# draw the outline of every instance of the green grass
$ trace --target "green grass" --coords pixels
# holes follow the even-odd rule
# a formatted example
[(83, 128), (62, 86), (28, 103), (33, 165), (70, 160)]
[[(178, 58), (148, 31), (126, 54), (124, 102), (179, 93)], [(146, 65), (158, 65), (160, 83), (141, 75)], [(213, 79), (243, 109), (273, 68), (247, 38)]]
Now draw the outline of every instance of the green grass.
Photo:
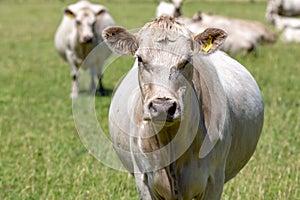
[[(46, 1), (31, 0), (27, 2), (5, 0), (0, 2), (0, 139), (0, 199), (138, 199), (133, 178), (126, 173), (116, 171), (107, 167), (89, 154), (79, 139), (74, 123), (72, 113), (72, 102), (69, 98), (70, 87), (69, 66), (59, 58), (53, 46), (53, 36), (61, 17), (61, 9), (70, 2)], [(227, 184), (224, 189), (223, 199), (288, 199), (292, 200), (300, 199), (300, 157), (300, 123), (299, 119), (300, 107), (300, 79), (299, 44), (277, 44), (260, 47), (258, 56), (236, 57), (255, 77), (262, 91), (265, 104), (265, 122), (263, 132), (255, 153), (251, 160), (238, 176)], [(198, 10), (208, 11), (229, 16), (264, 21), (265, 3), (207, 2), (186, 1), (183, 10), (187, 16), (191, 16)], [(129, 29), (138, 28), (154, 17), (156, 3), (152, 1), (141, 3), (103, 1), (108, 8), (118, 24)], [(105, 73), (104, 85), (112, 90), (119, 79), (129, 69), (132, 58), (123, 58), (115, 61)], [(96, 110), (103, 129), (107, 133), (107, 112), (111, 97), (96, 98)]]

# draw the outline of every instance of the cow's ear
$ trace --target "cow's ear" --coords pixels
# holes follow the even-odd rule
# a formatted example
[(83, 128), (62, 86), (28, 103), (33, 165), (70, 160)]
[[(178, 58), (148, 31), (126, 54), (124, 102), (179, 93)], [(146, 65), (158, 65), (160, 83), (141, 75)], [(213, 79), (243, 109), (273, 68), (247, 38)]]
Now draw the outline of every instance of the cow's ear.
[(199, 34), (194, 37), (194, 41), (196, 42), (196, 51), (206, 54), (209, 54), (220, 48), (220, 47), (224, 42), (227, 36), (227, 33), (224, 31), (220, 29), (214, 28), (208, 28), (203, 32)]
[(96, 13), (96, 17), (97, 16), (103, 15), (102, 14), (107, 12), (107, 10), (106, 9), (102, 9), (100, 10)]
[(69, 9), (67, 8), (64, 10), (64, 14), (70, 18), (72, 19), (76, 17), (76, 15)]
[(92, 5), (91, 8), (95, 14), (95, 16), (99, 16), (106, 12), (108, 12), (107, 8), (103, 6), (99, 5)]
[(106, 44), (115, 52), (122, 55), (134, 55), (138, 48), (138, 42), (135, 36), (127, 31), (127, 30), (121, 27), (107, 27), (102, 33), (102, 35)]

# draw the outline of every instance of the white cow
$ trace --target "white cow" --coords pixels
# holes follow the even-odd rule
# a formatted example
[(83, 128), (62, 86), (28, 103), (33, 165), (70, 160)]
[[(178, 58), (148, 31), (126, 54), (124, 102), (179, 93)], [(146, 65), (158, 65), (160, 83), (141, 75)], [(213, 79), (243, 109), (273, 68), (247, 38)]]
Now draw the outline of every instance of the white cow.
[[(75, 99), (78, 95), (79, 90), (78, 79), (78, 71), (83, 62), (89, 54), (97, 45), (103, 41), (101, 34), (103, 29), (114, 24), (112, 17), (109, 14), (106, 8), (101, 5), (93, 4), (85, 0), (81, 0), (74, 4), (68, 6), (64, 11), (63, 18), (55, 34), (55, 38), (54, 40), (55, 46), (60, 56), (70, 64), (71, 68), (71, 75), (73, 82), (70, 96)], [(111, 52), (106, 46), (102, 46), (96, 50), (100, 52), (98, 52), (91, 56), (89, 56), (89, 60), (83, 65), (89, 67), (91, 72), (91, 91), (95, 91), (96, 87), (94, 76), (97, 74), (99, 82), (99, 88), (96, 90), (103, 95), (105, 91), (102, 85), (101, 74), (102, 67), (106, 59), (110, 56)]]
[(221, 51), (217, 51), (225, 40), (227, 34), (220, 29), (210, 28), (197, 35), (192, 34), (185, 26), (169, 16), (164, 15), (145, 25), (135, 36), (122, 27), (112, 27), (104, 30), (103, 37), (112, 50), (123, 55), (133, 55), (137, 58), (134, 66), (119, 85), (112, 100), (109, 113), (109, 128), (114, 147), (120, 159), (124, 165), (134, 176), (140, 198), (144, 200), (156, 199), (179, 199), (216, 200), (221, 198), (224, 183), (234, 177), (246, 164), (255, 150), (263, 125), (264, 108), (261, 93), (254, 79), (248, 71), (240, 64)]
[(175, 7), (172, 3), (168, 3), (163, 1), (161, 1), (157, 7), (156, 10), (156, 17), (162, 16), (162, 15), (166, 14), (170, 16), (173, 16), (174, 18), (176, 8)]
[(232, 55), (242, 52), (244, 55), (252, 51), (255, 51), (258, 45), (258, 44), (271, 43), (275, 42), (275, 33), (272, 32), (259, 22), (239, 19), (230, 18), (222, 16), (214, 15), (202, 12), (197, 12), (189, 24), (186, 19), (184, 22), (191, 31), (195, 33), (200, 33), (206, 28), (212, 27), (219, 28), (224, 30), (228, 33), (228, 37), (224, 44), (221, 48), (224, 51)]
[(201, 12), (196, 13), (192, 19), (186, 17), (182, 15), (181, 8), (183, 1), (181, 0), (173, 0), (172, 3), (161, 2), (158, 6), (156, 10), (156, 17), (166, 14), (173, 17), (177, 17), (179, 21), (187, 26), (192, 32), (197, 34), (202, 32), (207, 28), (213, 27), (223, 29), (228, 33), (228, 37), (221, 49), (226, 52), (232, 55), (241, 54), (245, 55), (253, 51), (256, 52), (258, 44), (271, 43), (275, 42), (276, 38), (274, 33), (267, 29), (264, 25), (259, 22), (239, 19), (231, 19), (227, 17), (214, 15), (209, 14)]
[(277, 30), (282, 30), (288, 27), (291, 28), (300, 28), (300, 18), (290, 17), (280, 16), (276, 14), (274, 14), (273, 19), (274, 19), (274, 23)]
[(297, 29), (288, 27), (289, 28), (285, 28), (281, 35), (281, 40), (284, 42), (295, 42), (300, 43), (300, 28)]
[(157, 6), (156, 11), (156, 17), (159, 17), (163, 15), (164, 14), (166, 14), (173, 17), (178, 17), (182, 15), (181, 8), (184, 1), (185, 0), (170, 0), (170, 2), (167, 2), (161, 1), (159, 5)]
[(300, 15), (300, 0), (269, 0), (266, 11), (265, 18), (268, 23), (274, 23), (274, 14), (280, 15), (283, 16), (295, 16)]

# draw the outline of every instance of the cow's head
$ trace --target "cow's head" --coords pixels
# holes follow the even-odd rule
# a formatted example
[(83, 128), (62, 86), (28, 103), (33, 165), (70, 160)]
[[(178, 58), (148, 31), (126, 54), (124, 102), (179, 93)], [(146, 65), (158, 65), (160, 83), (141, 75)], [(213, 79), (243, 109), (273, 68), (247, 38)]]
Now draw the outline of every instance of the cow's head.
[(83, 44), (86, 44), (91, 43), (95, 40), (95, 36), (94, 27), (98, 16), (102, 15), (106, 11), (104, 8), (94, 9), (87, 7), (75, 11), (69, 8), (64, 9), (64, 14), (68, 17), (74, 20), (78, 36), (79, 42)]
[(110, 48), (117, 53), (124, 55), (131, 55), (136, 57), (138, 64), (139, 82), (143, 104), (144, 120), (155, 122), (169, 122), (169, 124), (180, 120), (184, 112), (185, 102), (191, 92), (193, 83), (192, 84), (193, 72), (192, 57), (201, 54), (209, 54), (215, 51), (223, 42), (226, 37), (226, 33), (219, 29), (206, 29), (203, 33), (196, 35), (192, 35), (190, 31), (184, 26), (169, 16), (165, 15), (147, 24), (135, 35), (120, 27), (112, 27), (108, 28), (103, 31), (103, 38)]

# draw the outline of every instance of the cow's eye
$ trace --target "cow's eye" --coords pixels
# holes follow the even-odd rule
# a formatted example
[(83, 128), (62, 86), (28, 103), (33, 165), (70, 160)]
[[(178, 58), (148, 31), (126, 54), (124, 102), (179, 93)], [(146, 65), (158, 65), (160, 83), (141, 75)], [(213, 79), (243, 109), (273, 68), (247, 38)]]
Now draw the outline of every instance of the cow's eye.
[(143, 63), (143, 59), (139, 56), (137, 56), (137, 59), (139, 63)]
[(184, 61), (178, 65), (178, 69), (181, 70), (182, 70), (189, 64), (189, 60), (186, 60)]

